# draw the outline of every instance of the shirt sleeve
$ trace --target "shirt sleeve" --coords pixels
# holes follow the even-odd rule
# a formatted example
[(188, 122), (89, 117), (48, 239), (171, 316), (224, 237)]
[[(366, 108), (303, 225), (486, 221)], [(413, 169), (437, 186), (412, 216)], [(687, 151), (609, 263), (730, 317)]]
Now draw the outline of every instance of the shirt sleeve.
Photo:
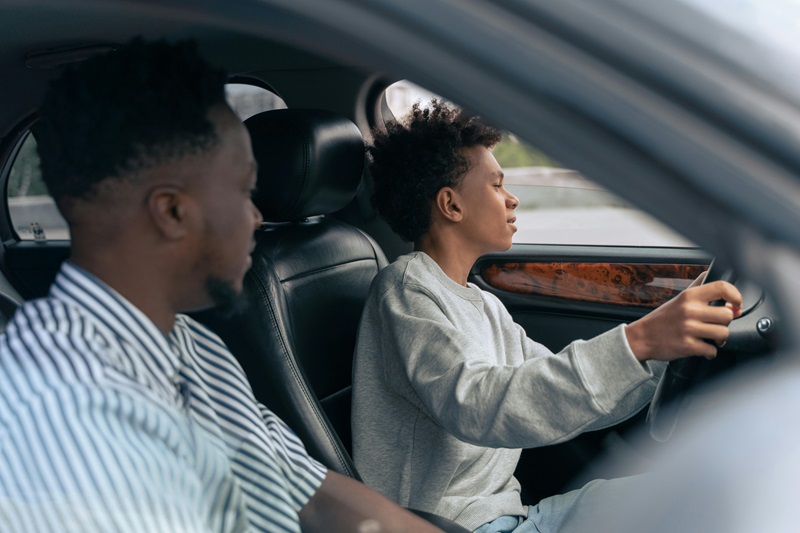
[(262, 404), (258, 405), (270, 436), (270, 440), (278, 466), (286, 479), (286, 485), (298, 511), (304, 507), (319, 488), (327, 474), (327, 468), (310, 456), (299, 438), (283, 421)]
[(189, 439), (177, 422), (161, 410), (134, 400), (130, 397), (87, 386), (72, 386), (68, 388), (47, 388), (42, 383), (39, 391), (22, 392), (12, 412), (6, 412), (0, 437), (0, 531), (122, 532), (127, 531), (211, 531), (209, 511), (204, 504), (204, 487), (190, 461)]
[[(249, 471), (243, 474), (264, 504), (282, 506), (287, 503), (295, 514), (299, 512), (316, 492), (327, 474), (327, 469), (317, 461), (309, 456), (302, 442), (286, 424), (266, 406), (256, 400), (247, 378), (241, 366), (222, 340), (211, 330), (187, 317), (182, 317), (195, 333), (194, 341), (202, 344), (218, 358), (215, 364), (217, 371), (224, 371), (229, 384), (235, 384), (236, 395), (242, 403), (240, 408), (254, 414), (254, 424), (246, 430), (250, 437), (239, 444), (241, 448), (236, 451), (236, 459), (242, 469)], [(282, 487), (274, 495), (270, 489), (264, 489), (264, 483)], [(259, 417), (264, 424), (256, 423)]]
[[(576, 341), (555, 355), (526, 336), (523, 329), (507, 316), (499, 326), (500, 344), (511, 338), (525, 354), (524, 361), (514, 365), (498, 363), (498, 355), (451, 322), (435, 297), (422, 285), (405, 284), (381, 299), (379, 306), (384, 363), (385, 379), (390, 388), (416, 405), (438, 423), (460, 439), (480, 446), (522, 448), (547, 445), (568, 439), (584, 431), (608, 425), (634, 413), (651, 398), (656, 383), (652, 369), (636, 360), (628, 347), (621, 327), (588, 341)], [(407, 379), (396, 379), (399, 374)]]

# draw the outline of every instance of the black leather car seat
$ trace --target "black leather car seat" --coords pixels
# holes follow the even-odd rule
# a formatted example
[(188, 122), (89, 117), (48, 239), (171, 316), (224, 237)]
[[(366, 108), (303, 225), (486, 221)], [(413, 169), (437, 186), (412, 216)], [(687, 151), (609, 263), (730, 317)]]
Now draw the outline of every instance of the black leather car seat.
[[(278, 415), (297, 433), (311, 455), (333, 471), (361, 480), (351, 459), (351, 433), (350, 422), (352, 363), (358, 325), (369, 288), (374, 277), (388, 262), (376, 241), (354, 226), (328, 216), (346, 206), (356, 194), (364, 170), (365, 148), (359, 129), (349, 120), (324, 110), (288, 109), (264, 112), (246, 120), (259, 170), (255, 203), (267, 221), (257, 233), (252, 267), (245, 277), (244, 292), (248, 307), (240, 312), (226, 316), (215, 310), (194, 315), (218, 333), (240, 362), (251, 383), (256, 398)], [(449, 520), (427, 512), (412, 510), (446, 532), (464, 533), (468, 530)]]
[(245, 279), (245, 293), (249, 307), (245, 312), (226, 318), (205, 313), (197, 315), (222, 337), (242, 365), (251, 382), (256, 397), (282, 418), (299, 435), (311, 455), (335, 471), (359, 479), (350, 456), (350, 397), (353, 349), (361, 312), (372, 279), (387, 262), (377, 243), (357, 228), (325, 215), (338, 211), (353, 199), (362, 176), (365, 156), (363, 139), (357, 127), (350, 120), (323, 110), (289, 109), (264, 112), (246, 120), (259, 170), (255, 202), (267, 222), (257, 234), (252, 267)]

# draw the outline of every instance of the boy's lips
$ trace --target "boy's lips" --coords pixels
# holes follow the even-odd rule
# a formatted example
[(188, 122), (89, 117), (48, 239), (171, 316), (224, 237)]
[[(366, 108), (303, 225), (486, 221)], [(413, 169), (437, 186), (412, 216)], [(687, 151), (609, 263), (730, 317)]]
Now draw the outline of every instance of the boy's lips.
[(516, 217), (512, 217), (507, 220), (507, 224), (511, 226), (513, 232), (516, 232), (518, 229), (516, 225), (515, 226), (516, 219), (517, 221)]

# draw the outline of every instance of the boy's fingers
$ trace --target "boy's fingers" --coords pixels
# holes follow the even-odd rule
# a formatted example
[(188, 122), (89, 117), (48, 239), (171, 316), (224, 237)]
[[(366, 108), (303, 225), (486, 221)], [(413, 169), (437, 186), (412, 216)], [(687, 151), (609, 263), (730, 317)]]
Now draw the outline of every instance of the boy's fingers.
[(742, 302), (742, 296), (738, 289), (730, 283), (723, 281), (717, 281), (700, 286), (694, 289), (696, 296), (710, 303), (721, 299), (735, 308), (741, 308)]
[(736, 317), (736, 310), (726, 305), (725, 307), (704, 306), (699, 308), (696, 313), (695, 318), (701, 322), (726, 326)]
[(732, 304), (726, 302), (726, 308), (730, 309), (733, 313), (733, 318), (737, 318), (741, 315), (743, 310), (741, 305), (737, 307)]

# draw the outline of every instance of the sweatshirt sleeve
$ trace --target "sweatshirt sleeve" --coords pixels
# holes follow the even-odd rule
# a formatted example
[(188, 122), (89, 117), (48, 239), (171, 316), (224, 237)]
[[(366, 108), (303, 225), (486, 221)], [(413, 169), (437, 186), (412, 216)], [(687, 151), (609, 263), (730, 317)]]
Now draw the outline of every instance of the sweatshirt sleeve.
[(556, 355), (528, 338), (505, 310), (500, 333), (504, 342), (518, 343), (525, 359), (513, 364), (499, 363), (495, 352), (450, 320), (434, 295), (421, 285), (404, 285), (401, 291), (385, 295), (380, 304), (385, 379), (390, 388), (414, 404), (439, 424), (461, 440), (481, 446), (518, 448), (542, 446), (567, 440), (585, 431), (610, 425), (632, 415), (648, 402), (654, 392), (658, 370), (636, 360), (627, 344), (622, 325), (589, 341), (575, 341)]

